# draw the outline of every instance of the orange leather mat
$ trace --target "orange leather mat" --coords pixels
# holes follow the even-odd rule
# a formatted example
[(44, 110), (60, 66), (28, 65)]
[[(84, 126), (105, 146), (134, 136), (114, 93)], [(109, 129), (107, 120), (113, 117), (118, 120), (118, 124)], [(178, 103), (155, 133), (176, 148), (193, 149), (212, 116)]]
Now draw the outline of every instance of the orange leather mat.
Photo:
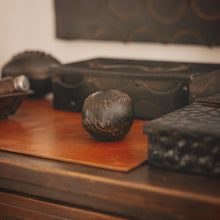
[(97, 167), (121, 171), (128, 171), (136, 167), (148, 159), (148, 155), (147, 136), (143, 134), (142, 127), (146, 121), (142, 120), (135, 120), (128, 135), (122, 140), (114, 142), (100, 142), (96, 140), (83, 129), (81, 122), (81, 113), (77, 113), (54, 110), (52, 106), (52, 102), (47, 100), (26, 100), (14, 115), (4, 120), (0, 120), (0, 150), (4, 150), (28, 155), (57, 160), (87, 165)]

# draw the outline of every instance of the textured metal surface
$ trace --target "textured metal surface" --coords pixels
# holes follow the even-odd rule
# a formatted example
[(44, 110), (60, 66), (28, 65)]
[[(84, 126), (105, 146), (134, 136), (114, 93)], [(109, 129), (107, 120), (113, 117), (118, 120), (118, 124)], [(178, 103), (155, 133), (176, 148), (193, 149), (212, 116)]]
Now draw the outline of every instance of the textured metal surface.
[(149, 165), (157, 167), (181, 171), (220, 176), (220, 108), (209, 107), (196, 104), (192, 104), (162, 117), (154, 120), (144, 125), (144, 133), (149, 135)]
[(220, 93), (220, 79), (219, 75), (220, 69), (220, 65), (168, 62), (148, 61), (134, 60), (112, 59), (96, 58), (98, 59), (87, 60), (80, 62), (59, 66), (51, 70), (54, 77), (52, 81), (54, 97), (54, 107), (57, 109), (72, 111), (81, 111), (84, 99), (90, 94), (99, 90), (110, 89), (116, 89), (127, 93), (132, 99), (135, 109), (135, 117), (147, 119), (153, 119), (191, 103), (194, 98), (211, 95), (219, 91)]
[(216, 94), (212, 96), (200, 98), (195, 99), (194, 102), (196, 104), (200, 104), (206, 106), (210, 106), (218, 108), (220, 108), (220, 93), (219, 93), (217, 94)]
[(212, 0), (208, 1), (204, 0), (178, 0), (117, 0), (55, 0), (56, 25), (57, 37), (65, 39), (77, 39), (75, 38), (87, 39), (129, 41), (144, 41), (153, 42), (176, 43), (204, 44), (211, 45), (220, 45), (220, 31), (219, 27), (220, 17), (220, 2), (217, 0)]
[(92, 135), (98, 139), (104, 141), (114, 141), (119, 140), (125, 137), (128, 133), (133, 123), (134, 117), (134, 109), (132, 103), (132, 99), (125, 93), (115, 90), (111, 89), (111, 90), (98, 91), (90, 95), (85, 99), (84, 104), (82, 110), (82, 124), (86, 131), (87, 131)]

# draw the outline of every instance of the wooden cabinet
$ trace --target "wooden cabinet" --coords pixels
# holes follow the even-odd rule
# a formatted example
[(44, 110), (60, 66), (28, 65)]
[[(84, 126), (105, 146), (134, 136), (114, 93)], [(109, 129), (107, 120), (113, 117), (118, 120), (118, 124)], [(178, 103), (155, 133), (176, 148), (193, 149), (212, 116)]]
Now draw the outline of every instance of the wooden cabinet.
[(12, 194), (10, 193), (0, 192), (0, 219), (11, 220), (28, 220), (26, 219), (35, 220), (56, 220), (73, 219), (86, 220), (84, 219), (105, 220), (122, 220), (122, 218), (114, 217), (108, 215), (81, 209), (65, 205), (56, 204), (51, 202), (39, 200), (28, 197)]
[[(183, 220), (208, 219), (216, 220), (220, 219), (220, 180), (212, 177), (194, 175), (150, 168), (146, 162), (138, 167), (127, 172), (116, 171), (72, 163), (49, 158), (30, 155), (1, 149), (2, 143), (0, 138), (0, 219), (66, 219), (127, 219), (142, 220), (149, 219), (170, 220), (179, 219)], [(15, 130), (10, 132), (16, 132), (16, 129), (26, 129), (21, 123), (16, 122), (16, 118), (10, 118), (6, 124), (15, 124)], [(44, 136), (50, 138), (50, 143), (52, 143), (51, 138), (56, 138), (47, 135)], [(31, 152), (31, 146), (26, 146)], [(14, 140), (9, 140), (12, 145)], [(48, 114), (53, 111), (52, 107)], [(29, 134), (27, 129), (25, 134)], [(59, 129), (55, 127), (50, 129)], [(30, 139), (33, 137), (30, 133)], [(62, 154), (62, 148), (59, 153)], [(52, 148), (48, 147), (48, 151)]]

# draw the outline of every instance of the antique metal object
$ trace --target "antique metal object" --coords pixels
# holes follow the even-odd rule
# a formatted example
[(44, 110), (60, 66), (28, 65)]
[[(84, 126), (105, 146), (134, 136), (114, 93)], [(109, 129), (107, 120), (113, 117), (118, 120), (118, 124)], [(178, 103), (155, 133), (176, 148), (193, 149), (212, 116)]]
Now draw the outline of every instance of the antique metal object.
[(14, 56), (8, 63), (3, 66), (2, 71), (2, 75), (3, 77), (10, 76), (14, 77), (20, 75), (24, 75), (28, 78), (30, 82), (30, 86), (34, 93), (32, 96), (38, 98), (43, 97), (43, 96), (51, 91), (51, 77), (49, 69), (52, 66), (56, 66), (60, 64), (60, 62), (56, 59), (50, 55), (37, 51), (25, 51)]
[(18, 109), (22, 103), (27, 97), (28, 96), (34, 92), (30, 90), (29, 91), (21, 92), (17, 92), (5, 94), (0, 94), (0, 119), (4, 119), (8, 118), (9, 115), (13, 115)]
[(132, 103), (132, 99), (125, 93), (113, 89), (109, 90), (98, 91), (88, 96), (85, 100), (82, 111), (82, 124), (86, 131), (88, 132), (96, 138), (103, 141), (113, 141), (122, 139), (129, 131), (133, 123), (134, 117), (134, 112)]
[(23, 75), (21, 75), (14, 78), (12, 77), (4, 77), (4, 78), (0, 80), (0, 95), (14, 92), (25, 92), (29, 90), (30, 89), (30, 85), (29, 81), (27, 77)]
[(54, 108), (56, 109), (81, 112), (84, 99), (90, 94), (97, 91), (107, 89), (116, 89), (127, 93), (132, 99), (134, 105), (136, 118), (153, 119), (161, 116), (166, 113), (173, 111), (186, 105), (192, 103), (195, 98), (211, 95), (220, 91), (220, 65), (210, 64), (187, 63), (134, 60), (119, 59), (98, 58), (59, 66), (51, 69), (53, 76), (52, 80), (54, 97)]
[(165, 0), (133, 0), (73, 0), (71, 1), (55, 0), (56, 26), (56, 33), (58, 38), (67, 39), (85, 39), (102, 40), (131, 41), (157, 42), (166, 43), (174, 43), (216, 45), (220, 45), (220, 30), (219, 26), (220, 12), (220, 0), (214, 0), (209, 1), (205, 0), (193, 0), (189, 1), (185, 0)]
[(154, 167), (165, 168), (173, 170), (218, 176), (220, 176), (220, 108), (219, 108), (197, 104), (192, 104), (154, 120), (144, 125), (144, 133), (148, 135), (149, 150), (148, 154), (149, 160), (149, 165)]

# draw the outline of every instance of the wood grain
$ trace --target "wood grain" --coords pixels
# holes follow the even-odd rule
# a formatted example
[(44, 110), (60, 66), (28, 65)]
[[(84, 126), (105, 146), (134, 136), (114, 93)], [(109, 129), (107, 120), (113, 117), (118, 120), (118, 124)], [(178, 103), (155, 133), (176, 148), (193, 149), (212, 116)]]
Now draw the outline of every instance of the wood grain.
[(0, 189), (9, 189), (11, 193), (17, 192), (36, 197), (43, 200), (51, 199), (52, 203), (63, 203), (69, 205), (96, 212), (107, 213), (110, 215), (124, 217), (129, 219), (142, 220), (150, 219), (165, 220), (205, 220), (209, 219), (216, 220), (220, 220), (220, 187), (219, 189), (220, 180), (216, 178), (172, 172), (160, 169), (154, 169), (150, 167), (145, 163), (137, 168), (129, 172), (119, 172), (101, 169), (53, 160), (1, 151), (0, 152)]
[(81, 122), (81, 113), (76, 113), (53, 110), (51, 101), (45, 100), (27, 100), (22, 105), (16, 114), (8, 119), (0, 121), (0, 150), (4, 150), (24, 154), (57, 160), (68, 162), (75, 163), (121, 171), (128, 171), (138, 166), (147, 160), (148, 155), (147, 136), (143, 134), (142, 127), (146, 121), (142, 120), (135, 120), (133, 125), (128, 135), (123, 140), (114, 142), (100, 142), (96, 140), (83, 129)]
[(23, 220), (31, 219), (50, 220), (65, 220), (69, 219), (86, 220), (84, 219), (93, 220), (125, 220), (125, 218), (114, 217), (109, 215), (94, 212), (86, 210), (78, 209), (78, 208), (59, 205), (47, 202), (26, 197), (0, 192), (0, 219)]

